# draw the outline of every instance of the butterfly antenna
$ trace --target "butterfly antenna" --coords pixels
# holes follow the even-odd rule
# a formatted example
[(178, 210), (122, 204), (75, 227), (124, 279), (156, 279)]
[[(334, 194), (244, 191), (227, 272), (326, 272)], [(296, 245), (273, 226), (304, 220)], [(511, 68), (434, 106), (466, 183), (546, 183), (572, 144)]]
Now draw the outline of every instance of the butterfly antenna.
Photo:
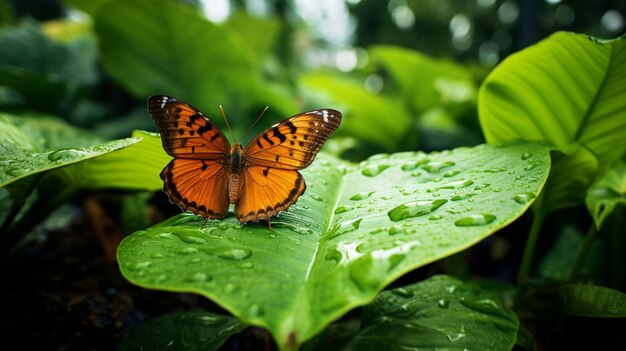
[(227, 119), (225, 116), (224, 110), (221, 104), (220, 106), (220, 110), (223, 117), (228, 128), (234, 143), (236, 142), (236, 138), (235, 140), (234, 135)]
[(269, 107), (267, 105), (260, 114), (255, 121), (248, 129), (244, 134), (241, 139), (242, 141), (247, 134), (256, 124), (260, 119), (265, 112), (266, 112)]

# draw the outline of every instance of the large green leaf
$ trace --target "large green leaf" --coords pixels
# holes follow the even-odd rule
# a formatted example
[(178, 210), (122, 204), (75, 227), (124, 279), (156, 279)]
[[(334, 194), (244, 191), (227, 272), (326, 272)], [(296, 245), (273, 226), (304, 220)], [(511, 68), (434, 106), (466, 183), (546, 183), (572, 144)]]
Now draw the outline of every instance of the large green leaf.
[[(403, 143), (407, 138), (416, 134), (411, 131), (411, 119), (401, 100), (371, 93), (355, 82), (329, 74), (319, 73), (304, 75), (301, 79), (301, 83), (305, 91), (309, 94), (314, 95), (311, 99), (339, 110), (345, 115), (342, 127), (338, 132), (372, 144), (380, 146), (382, 150), (391, 151), (408, 148), (415, 149)], [(388, 123), (390, 118), (394, 123)]]
[(537, 144), (517, 144), (505, 146), (484, 145), (431, 154), (412, 152), (375, 156), (357, 165), (352, 164), (321, 154), (313, 165), (302, 172), (308, 184), (306, 193), (286, 212), (272, 220), (272, 232), (264, 225), (242, 225), (233, 217), (205, 223), (190, 213), (181, 214), (144, 231), (137, 232), (124, 239), (117, 251), (121, 272), (133, 283), (149, 288), (199, 293), (212, 299), (244, 322), (269, 328), (281, 348), (293, 348), (314, 335), (330, 322), (354, 307), (368, 303), (388, 284), (406, 272), (469, 247), (513, 221), (525, 211), (542, 188), (549, 170), (548, 148)]
[(30, 109), (37, 108), (53, 111), (61, 106), (62, 102), (76, 92), (78, 86), (94, 83), (96, 76), (96, 46), (93, 38), (83, 34), (63, 42), (55, 41), (43, 32), (39, 24), (33, 21), (28, 20), (16, 26), (0, 30), (0, 47), (11, 48), (0, 51), (0, 86), (8, 87), (18, 95), (11, 105), (27, 105)]
[(363, 309), (363, 321), (359, 332), (342, 350), (382, 350), (386, 349), (437, 350), (510, 350), (515, 346), (519, 322), (514, 312), (505, 307), (499, 298), (475, 285), (463, 282), (448, 276), (435, 276), (425, 281), (405, 287), (383, 292), (369, 305)]
[(162, 0), (147, 1), (135, 0), (113, 0), (100, 5), (95, 11), (95, 29), (101, 45), (103, 64), (108, 73), (136, 97), (144, 99), (150, 95), (163, 94), (174, 96), (190, 103), (208, 113), (215, 111), (220, 104), (237, 117), (248, 108), (269, 105), (284, 113), (295, 113), (295, 108), (289, 100), (263, 85), (258, 68), (260, 61), (236, 32), (212, 23), (191, 7), (174, 1)]
[(620, 161), (603, 176), (594, 182), (592, 186), (589, 190), (586, 197), (586, 204), (589, 211), (592, 215), (597, 227), (600, 228), (607, 216), (612, 213), (614, 208), (618, 205), (626, 205), (626, 161)]
[(561, 311), (569, 314), (593, 317), (613, 317), (622, 318), (626, 317), (626, 294), (616, 290), (600, 286), (586, 285), (567, 285), (557, 288), (556, 293)]
[(178, 351), (183, 350), (216, 350), (232, 335), (242, 330), (244, 326), (232, 317), (224, 316), (202, 311), (182, 311), (161, 316), (147, 322), (130, 331), (117, 348), (118, 351), (142, 350)]
[[(489, 143), (499, 143), (514, 140), (546, 141), (567, 153), (576, 150), (571, 144), (579, 144), (597, 158), (601, 167), (607, 167), (624, 153), (626, 146), (626, 94), (626, 40), (622, 38), (607, 41), (603, 41), (582, 35), (560, 32), (537, 44), (507, 58), (486, 79), (479, 92), (479, 115), (484, 134)], [(581, 187), (580, 180), (584, 178), (587, 187), (594, 177), (593, 166), (588, 161), (567, 159), (578, 158), (578, 154), (555, 159), (553, 169), (564, 175), (564, 182), (559, 182), (560, 190), (551, 192), (551, 196), (566, 197), (564, 202), (549, 200), (549, 210), (580, 204), (584, 198), (580, 197), (574, 202), (567, 198), (567, 193), (580, 192)]]
[(398, 47), (386, 46), (374, 46), (369, 51), (372, 61), (385, 67), (399, 88), (399, 93), (405, 96), (408, 104), (416, 111), (423, 112), (429, 109), (435, 107), (461, 103), (475, 101), (477, 92), (476, 86), (469, 71), (451, 62), (431, 58), (416, 51)]

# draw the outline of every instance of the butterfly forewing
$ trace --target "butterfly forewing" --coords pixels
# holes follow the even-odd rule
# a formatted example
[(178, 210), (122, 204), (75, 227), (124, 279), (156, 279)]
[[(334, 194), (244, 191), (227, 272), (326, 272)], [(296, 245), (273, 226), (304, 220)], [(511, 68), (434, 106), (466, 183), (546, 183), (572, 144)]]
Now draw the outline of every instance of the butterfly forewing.
[(240, 198), (236, 205), (235, 212), (236, 217), (242, 222), (253, 221), (257, 221), (261, 219), (266, 219), (283, 211), (296, 202), (299, 196), (303, 194), (306, 188), (304, 179), (298, 171), (285, 169), (259, 166), (250, 166), (245, 169), (240, 187)]
[(174, 98), (166, 96), (151, 96), (148, 100), (148, 109), (160, 132), (163, 146), (167, 153), (178, 158), (211, 159), (223, 159), (229, 157), (230, 145), (228, 141), (215, 124), (210, 121), (203, 113), (191, 106)]
[(339, 111), (328, 109), (323, 109), (305, 112), (286, 119), (268, 128), (252, 140), (246, 147), (243, 154), (244, 161), (249, 165), (298, 170), (306, 167), (312, 162), (322, 146), (341, 123), (342, 116)]
[(175, 203), (185, 210), (189, 210), (206, 218), (223, 218), (227, 212), (229, 207), (228, 192), (228, 174), (226, 170), (220, 162), (212, 160), (202, 160), (175, 158), (165, 167), (161, 173), (161, 177), (164, 182), (164, 190), (168, 195), (172, 203)]

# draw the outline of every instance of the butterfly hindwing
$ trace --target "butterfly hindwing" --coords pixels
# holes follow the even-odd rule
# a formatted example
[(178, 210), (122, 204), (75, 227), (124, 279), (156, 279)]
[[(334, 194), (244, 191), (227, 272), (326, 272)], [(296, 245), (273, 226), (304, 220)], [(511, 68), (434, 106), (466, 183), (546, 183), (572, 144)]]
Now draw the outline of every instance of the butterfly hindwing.
[(172, 203), (176, 203), (184, 210), (190, 210), (195, 213), (209, 219), (223, 218), (227, 212), (229, 207), (228, 190), (228, 173), (220, 162), (213, 160), (201, 160), (193, 159), (175, 158), (165, 167), (161, 173), (161, 177), (164, 182), (164, 186), (163, 190), (167, 193)]
[(321, 109), (305, 112), (288, 118), (268, 128), (252, 140), (246, 147), (243, 154), (244, 160), (248, 165), (297, 170), (307, 167), (314, 159), (320, 149), (333, 132), (337, 129), (343, 117), (339, 111), (328, 109)]
[(150, 97), (147, 103), (148, 109), (159, 130), (165, 151), (172, 156), (179, 158), (212, 159), (222, 159), (227, 158), (230, 151), (230, 143), (214, 123), (209, 120), (203, 113), (190, 105), (171, 97), (159, 95)]
[(269, 217), (275, 215), (291, 206), (304, 192), (306, 188), (305, 180), (298, 171), (292, 170), (259, 166), (250, 166), (245, 168), (242, 173), (242, 181), (240, 185), (240, 197), (235, 208), (235, 215), (241, 222), (254, 221), (256, 222), (261, 219), (269, 219)]

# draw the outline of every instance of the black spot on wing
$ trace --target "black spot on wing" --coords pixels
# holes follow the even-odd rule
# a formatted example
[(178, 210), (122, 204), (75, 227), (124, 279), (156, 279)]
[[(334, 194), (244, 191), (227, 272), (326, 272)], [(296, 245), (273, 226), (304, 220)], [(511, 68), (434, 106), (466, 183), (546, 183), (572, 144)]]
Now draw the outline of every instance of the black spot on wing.
[(297, 128), (291, 121), (287, 121), (284, 125), (288, 127), (290, 129), (290, 133), (292, 134), (296, 133), (297, 129)]
[(274, 142), (270, 139), (269, 138), (267, 134), (268, 133), (264, 133), (263, 135), (263, 139), (267, 141), (270, 145), (274, 145)]
[(279, 128), (277, 127), (273, 127), (273, 129), (272, 129), (274, 137), (277, 137), (280, 141), (280, 143), (282, 143), (286, 140), (286, 136), (280, 132)]

